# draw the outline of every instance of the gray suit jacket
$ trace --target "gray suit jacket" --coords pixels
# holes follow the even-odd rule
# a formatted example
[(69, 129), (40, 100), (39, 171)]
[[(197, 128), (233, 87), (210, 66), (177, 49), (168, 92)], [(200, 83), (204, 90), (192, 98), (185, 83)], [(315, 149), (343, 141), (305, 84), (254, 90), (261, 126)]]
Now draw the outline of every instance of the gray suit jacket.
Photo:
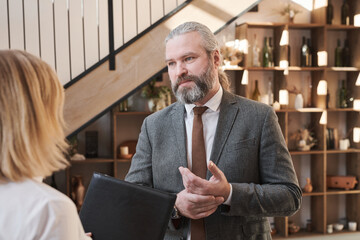
[[(221, 240), (252, 239), (271, 239), (269, 223), (266, 216), (286, 216), (294, 214), (300, 207), (302, 194), (297, 179), (290, 156), (275, 114), (272, 108), (266, 105), (243, 98), (225, 91), (220, 106), (220, 113), (211, 155), (211, 159), (224, 173), (233, 188), (233, 192), (230, 209), (223, 206), (219, 207), (215, 213), (205, 219), (205, 224), (207, 239)], [(178, 193), (184, 189), (181, 175), (178, 169), (181, 165), (187, 167), (186, 133), (184, 119), (185, 109), (183, 104), (175, 103), (168, 107), (147, 117), (143, 123), (136, 150), (126, 181), (149, 186), (169, 192)], [(165, 239), (183, 239), (187, 232), (188, 219), (183, 218), (180, 229), (174, 229), (170, 223)], [(207, 179), (211, 178), (211, 173), (207, 171)]]

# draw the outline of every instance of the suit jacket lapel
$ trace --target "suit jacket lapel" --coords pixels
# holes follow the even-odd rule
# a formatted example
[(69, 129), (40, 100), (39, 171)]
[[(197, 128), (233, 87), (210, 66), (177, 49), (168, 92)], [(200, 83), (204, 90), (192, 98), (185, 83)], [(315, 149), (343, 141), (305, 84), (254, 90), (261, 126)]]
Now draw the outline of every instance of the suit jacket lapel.
[(180, 157), (179, 161), (179, 165), (182, 166), (186, 167), (188, 166), (187, 161), (186, 132), (184, 116), (185, 112), (185, 108), (183, 104), (177, 103), (176, 104), (176, 105), (172, 111), (171, 113), (171, 117), (174, 135), (175, 135), (177, 145), (176, 147), (179, 152)]
[[(214, 140), (212, 150), (211, 159), (217, 166), (222, 151), (227, 140), (232, 127), (238, 113), (238, 108), (232, 105), (237, 102), (234, 97), (230, 92), (224, 91), (224, 92), (220, 106), (220, 110), (218, 122)], [(209, 171), (208, 174), (209, 176)]]

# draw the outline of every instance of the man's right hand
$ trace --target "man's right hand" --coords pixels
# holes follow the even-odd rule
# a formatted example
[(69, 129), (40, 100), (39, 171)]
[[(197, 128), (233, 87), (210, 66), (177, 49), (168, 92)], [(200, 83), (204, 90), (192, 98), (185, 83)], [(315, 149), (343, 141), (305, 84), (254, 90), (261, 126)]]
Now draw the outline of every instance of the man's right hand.
[(204, 218), (210, 215), (215, 212), (218, 206), (224, 202), (224, 197), (216, 197), (208, 195), (207, 196), (190, 193), (187, 189), (185, 189), (178, 193), (175, 205), (182, 216), (184, 216), (193, 219), (197, 219)]

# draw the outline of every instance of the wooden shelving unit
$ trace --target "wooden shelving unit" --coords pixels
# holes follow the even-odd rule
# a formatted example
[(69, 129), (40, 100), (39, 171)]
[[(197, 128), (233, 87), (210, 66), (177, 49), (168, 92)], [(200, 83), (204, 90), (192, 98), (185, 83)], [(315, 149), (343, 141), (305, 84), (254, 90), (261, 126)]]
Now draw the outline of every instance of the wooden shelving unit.
[[(290, 217), (278, 217), (274, 218), (275, 225), (277, 232), (274, 239), (282, 239), (294, 237), (320, 236), (327, 233), (326, 226), (339, 221), (340, 217), (345, 216), (348, 221), (357, 221), (359, 230), (360, 218), (360, 190), (359, 183), (353, 190), (333, 189), (328, 189), (326, 185), (326, 175), (351, 175), (360, 180), (360, 145), (354, 142), (347, 134), (355, 127), (360, 127), (359, 121), (359, 111), (352, 108), (336, 108), (335, 98), (339, 80), (346, 79), (347, 87), (353, 94), (354, 98), (360, 98), (360, 90), (354, 85), (360, 73), (360, 27), (340, 25), (340, 19), (335, 18), (334, 25), (325, 25), (325, 7), (313, 11), (312, 23), (291, 24), (281, 23), (246, 23), (236, 26), (236, 39), (249, 41), (249, 54), (245, 58), (245, 64), (241, 67), (228, 66), (224, 69), (235, 79), (237, 94), (247, 97), (251, 96), (255, 79), (259, 82), (260, 92), (265, 93), (270, 80), (275, 100), (279, 101), (278, 93), (281, 88), (294, 86), (305, 92), (304, 103), (309, 106), (302, 109), (294, 109), (291, 99), (289, 106), (276, 111), (283, 134), (290, 151), (299, 180), (310, 177), (314, 188), (313, 192), (302, 194), (307, 204), (302, 206), (298, 213)], [(253, 43), (253, 34), (257, 35), (258, 46), (262, 49), (262, 40), (264, 36), (273, 37), (275, 67), (251, 67), (251, 61), (252, 55), (250, 50)], [(300, 67), (299, 40), (303, 36), (311, 38), (312, 46), (316, 51), (327, 52), (327, 64), (319, 67)], [(291, 135), (305, 125), (311, 126), (318, 141), (316, 149), (308, 151), (298, 151)], [(351, 67), (334, 67), (334, 50), (338, 37), (342, 43), (345, 38), (349, 39), (351, 54)], [(351, 146), (348, 150), (332, 149), (327, 149), (326, 138), (327, 128), (337, 128), (344, 137), (350, 138)], [(327, 80), (330, 94), (329, 108), (326, 108), (326, 97), (317, 95), (316, 89), (319, 81), (323, 79)], [(282, 33), (286, 28), (289, 32), (291, 55), (288, 59), (288, 48), (279, 45)], [(311, 220), (312, 228), (311, 232), (306, 231), (300, 215), (308, 215)], [(290, 234), (288, 228), (289, 222), (293, 222), (301, 227), (301, 231), (295, 234)], [(289, 60), (288, 75), (284, 75), (285, 68), (279, 67), (280, 60)], [(248, 85), (240, 84), (245, 69), (248, 71)], [(327, 111), (327, 124), (319, 124), (320, 116)], [(360, 2), (355, 0), (349, 0), (351, 6), (355, 9), (360, 9)], [(333, 1), (334, 9), (340, 9), (341, 2)], [(345, 234), (349, 231), (345, 230), (333, 234)], [(337, 204), (341, 201), (346, 203), (345, 207)], [(342, 216), (337, 213), (343, 211)], [(304, 182), (299, 181), (302, 187)]]

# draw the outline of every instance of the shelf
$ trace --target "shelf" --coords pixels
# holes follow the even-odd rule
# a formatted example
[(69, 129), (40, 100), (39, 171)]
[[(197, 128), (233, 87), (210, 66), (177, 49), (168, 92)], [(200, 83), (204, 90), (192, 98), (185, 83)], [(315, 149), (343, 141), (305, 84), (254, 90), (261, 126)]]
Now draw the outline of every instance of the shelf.
[(325, 235), (322, 233), (313, 232), (309, 232), (304, 229), (299, 229), (301, 230), (297, 233), (293, 234), (289, 234), (289, 236), (285, 237), (278, 235), (273, 236), (273, 239), (286, 239), (297, 238), (301, 239), (309, 237), (321, 237)]
[(351, 25), (326, 25), (326, 29), (332, 31), (336, 31), (353, 30), (360, 30), (360, 27)]
[(326, 153), (328, 154), (332, 154), (347, 153), (360, 153), (360, 149), (350, 149), (352, 148), (345, 150), (334, 149), (336, 150), (327, 150)]
[[(283, 71), (286, 69), (278, 66), (272, 67), (241, 67), (233, 65), (228, 65), (230, 66), (224, 66), (222, 67), (223, 71), (241, 71), (245, 70), (252, 71)], [(289, 66), (288, 69), (290, 71), (323, 71), (327, 68), (323, 67), (305, 67), (293, 66)], [(356, 71), (359, 69), (355, 68), (351, 68), (352, 70), (352, 71)], [(350, 68), (346, 68), (346, 69), (350, 69)]]
[(285, 112), (292, 113), (296, 112), (303, 113), (317, 113), (322, 112), (325, 110), (321, 108), (303, 108), (297, 109), (289, 108), (287, 109), (280, 109), (275, 111), (278, 112)]
[(360, 194), (360, 190), (338, 190), (334, 189), (336, 190), (327, 190), (326, 195), (337, 195), (352, 194)]
[(330, 108), (326, 109), (323, 109), (329, 112), (359, 112), (359, 110), (356, 110), (352, 108)]
[(73, 164), (80, 164), (97, 163), (110, 163), (115, 161), (111, 158), (88, 158), (84, 160), (71, 160), (70, 163)]
[(303, 196), (323, 196), (326, 194), (323, 192), (313, 192), (309, 193), (303, 193)]
[(328, 71), (343, 72), (355, 72), (360, 71), (360, 68), (354, 67), (327, 67), (326, 70)]
[(126, 163), (130, 163), (132, 160), (132, 158), (128, 159), (116, 159), (117, 162)]
[(298, 151), (294, 150), (296, 151), (290, 151), (290, 154), (294, 156), (297, 155), (310, 155), (319, 154), (323, 154), (326, 152), (323, 150), (319, 150), (303, 151)]

